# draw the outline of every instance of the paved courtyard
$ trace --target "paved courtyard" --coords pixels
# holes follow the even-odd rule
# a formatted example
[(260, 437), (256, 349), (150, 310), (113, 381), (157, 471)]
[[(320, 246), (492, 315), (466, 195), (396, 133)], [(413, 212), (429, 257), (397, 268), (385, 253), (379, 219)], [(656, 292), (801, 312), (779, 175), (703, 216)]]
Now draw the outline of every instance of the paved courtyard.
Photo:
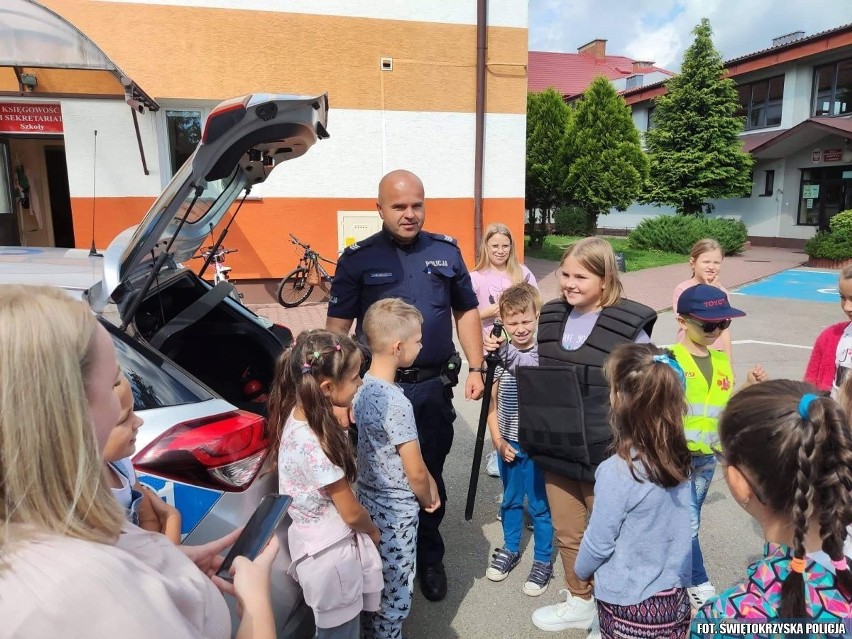
[[(531, 564), (530, 532), (525, 532), (523, 561), (504, 582), (494, 584), (483, 577), (491, 553), (501, 542), (501, 527), (495, 518), (500, 481), (481, 474), (473, 521), (465, 522), (463, 512), (480, 403), (456, 398), (457, 415), (455, 441), (444, 472), (449, 494), (447, 514), (442, 528), (448, 548), (445, 561), (450, 580), (449, 594), (443, 602), (429, 603), (418, 592), (405, 631), (409, 639), (455, 638), (470, 639), (559, 636), (579, 639), (587, 634), (581, 630), (550, 634), (537, 630), (529, 621), (533, 609), (564, 599), (558, 592), (563, 586), (561, 566), (556, 562), (556, 576), (549, 590), (541, 597), (531, 599), (520, 591)], [(751, 295), (744, 285), (801, 265), (805, 258), (801, 253), (782, 249), (752, 249), (739, 257), (725, 259), (722, 281), (732, 290), (732, 304), (748, 313), (748, 317), (733, 322), (734, 371), (741, 381), (752, 364), (762, 363), (772, 378), (801, 379), (814, 338), (825, 326), (844, 319), (835, 298), (830, 295), (823, 302)], [(721, 471), (717, 471), (703, 511), (702, 544), (710, 577), (717, 588), (725, 588), (743, 577), (747, 565), (759, 555), (763, 546), (759, 529), (729, 496)], [(689, 275), (686, 264), (624, 274), (623, 280), (628, 297), (641, 301), (661, 311), (652, 336), (658, 344), (672, 343), (676, 330), (675, 318), (670, 309), (673, 286)], [(291, 311), (277, 307), (261, 307), (257, 310), (295, 329), (323, 326), (326, 305), (318, 303)], [(546, 300), (557, 295), (553, 263), (531, 260), (527, 263), (539, 279)], [(805, 279), (813, 277), (816, 288), (825, 288), (825, 277), (817, 277), (815, 269), (797, 268)]]

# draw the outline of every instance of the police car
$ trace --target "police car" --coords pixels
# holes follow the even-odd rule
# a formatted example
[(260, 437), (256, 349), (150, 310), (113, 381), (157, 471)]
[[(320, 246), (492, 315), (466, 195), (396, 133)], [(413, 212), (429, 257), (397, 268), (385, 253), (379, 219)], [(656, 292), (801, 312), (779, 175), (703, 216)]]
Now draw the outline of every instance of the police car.
[[(0, 246), (0, 283), (53, 284), (87, 302), (113, 337), (120, 362), (133, 387), (135, 408), (144, 421), (133, 460), (140, 479), (181, 511), (183, 543), (197, 544), (216, 539), (245, 523), (264, 494), (277, 491), (277, 476), (268, 459), (265, 402), (277, 357), (293, 338), (289, 331), (257, 316), (228, 296), (230, 284), (211, 285), (180, 264), (193, 256), (226, 214), (235, 212), (237, 199), (253, 185), (263, 181), (278, 164), (301, 156), (319, 139), (326, 137), (327, 95), (309, 97), (256, 94), (224, 102), (210, 112), (198, 147), (176, 174), (139, 225), (119, 234), (100, 257), (84, 250)], [(289, 561), (285, 538), (273, 575), (273, 598), (279, 637), (313, 636), (313, 619), (295, 583), (284, 572)]]

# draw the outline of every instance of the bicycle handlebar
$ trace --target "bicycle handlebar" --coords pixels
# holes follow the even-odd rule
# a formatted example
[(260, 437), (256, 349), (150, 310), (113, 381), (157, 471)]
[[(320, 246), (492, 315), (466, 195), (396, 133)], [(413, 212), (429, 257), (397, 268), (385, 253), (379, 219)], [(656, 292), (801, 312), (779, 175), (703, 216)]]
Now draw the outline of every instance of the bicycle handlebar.
[(318, 259), (333, 265), (337, 264), (335, 261), (325, 258), (315, 251), (311, 249), (310, 245), (302, 243), (293, 233), (287, 233), (291, 238), (292, 243), (298, 245), (303, 248), (306, 252), (306, 256), (311, 258), (315, 257)]
[[(201, 255), (197, 255), (192, 257), (191, 259), (199, 259), (206, 258), (208, 254), (209, 254), (213, 247), (211, 246), (203, 249)], [(224, 255), (238, 252), (238, 249), (225, 249), (220, 246), (220, 251), (218, 252), (220, 255)]]

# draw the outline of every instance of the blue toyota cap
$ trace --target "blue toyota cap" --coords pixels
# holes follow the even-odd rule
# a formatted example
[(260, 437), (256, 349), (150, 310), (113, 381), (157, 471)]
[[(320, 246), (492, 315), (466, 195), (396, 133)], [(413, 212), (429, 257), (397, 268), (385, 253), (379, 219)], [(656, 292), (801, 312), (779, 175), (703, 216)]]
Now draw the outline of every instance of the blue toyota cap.
[(726, 293), (717, 287), (704, 284), (699, 284), (685, 290), (679, 297), (676, 310), (679, 315), (686, 315), (704, 321), (718, 321), (746, 316), (745, 312), (730, 306)]

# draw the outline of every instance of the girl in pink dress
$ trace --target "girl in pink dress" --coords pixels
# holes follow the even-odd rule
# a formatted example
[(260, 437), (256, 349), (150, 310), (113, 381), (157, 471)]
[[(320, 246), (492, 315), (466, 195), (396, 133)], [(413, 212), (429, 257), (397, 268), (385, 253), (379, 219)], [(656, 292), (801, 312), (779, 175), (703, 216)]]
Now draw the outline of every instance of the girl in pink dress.
[(356, 474), (355, 455), (348, 435), (335, 416), (334, 408), (348, 409), (360, 384), (361, 352), (350, 337), (321, 330), (310, 330), (300, 334), (292, 348), (279, 358), (269, 404), (269, 423), (275, 439), (272, 450), (277, 451), (279, 493), (290, 495), (293, 500), (289, 512), (293, 522), (289, 529), (288, 540), (291, 562), (287, 572), (301, 585), (306, 603), (313, 609), (318, 639), (359, 639), (361, 610), (377, 611), (383, 586), (382, 563), (377, 548), (380, 538), (379, 530), (351, 490)]

